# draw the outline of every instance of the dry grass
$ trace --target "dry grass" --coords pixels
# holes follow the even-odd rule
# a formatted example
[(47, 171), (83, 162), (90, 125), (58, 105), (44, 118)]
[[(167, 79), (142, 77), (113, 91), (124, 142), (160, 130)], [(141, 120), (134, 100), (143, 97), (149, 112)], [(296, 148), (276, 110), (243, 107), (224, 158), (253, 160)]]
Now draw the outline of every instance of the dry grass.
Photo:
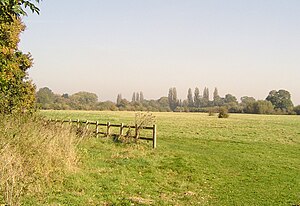
[(0, 127), (0, 204), (17, 205), (21, 205), (21, 198), (25, 195), (39, 195), (43, 193), (44, 189), (55, 181), (59, 181), (61, 175), (66, 172), (74, 169), (77, 161), (76, 150), (76, 144), (79, 140), (71, 130), (52, 124), (46, 124), (40, 117), (34, 116), (1, 116)]

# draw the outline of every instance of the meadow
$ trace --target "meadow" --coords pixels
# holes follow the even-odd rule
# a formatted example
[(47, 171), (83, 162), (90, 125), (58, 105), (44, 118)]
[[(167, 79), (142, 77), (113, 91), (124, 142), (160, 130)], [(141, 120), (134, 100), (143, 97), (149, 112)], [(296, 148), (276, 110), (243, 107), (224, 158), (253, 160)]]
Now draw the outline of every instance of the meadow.
[[(231, 114), (228, 119), (221, 119), (201, 113), (152, 113), (156, 116), (157, 132), (157, 149), (152, 149), (152, 142), (143, 141), (128, 144), (115, 142), (110, 138), (101, 138), (88, 137), (79, 144), (80, 161), (75, 172), (68, 174), (62, 182), (56, 184), (41, 197), (31, 197), (24, 200), (26, 204), (39, 205), (300, 205), (300, 116), (294, 116)], [(134, 122), (135, 112), (65, 111), (40, 111), (46, 118), (91, 120), (100, 122), (123, 123), (129, 124)]]

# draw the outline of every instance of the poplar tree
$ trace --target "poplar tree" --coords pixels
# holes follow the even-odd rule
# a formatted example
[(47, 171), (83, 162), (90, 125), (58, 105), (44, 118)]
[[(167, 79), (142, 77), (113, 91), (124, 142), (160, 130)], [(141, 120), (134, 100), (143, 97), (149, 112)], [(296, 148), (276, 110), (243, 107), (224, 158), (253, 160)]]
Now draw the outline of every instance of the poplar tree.
[(135, 102), (136, 100), (136, 93), (134, 91), (132, 97), (132, 102)]
[(194, 102), (193, 97), (192, 90), (190, 87), (188, 90), (187, 101), (188, 99), (188, 107), (193, 107), (194, 106)]
[(143, 102), (144, 100), (144, 96), (142, 91), (140, 91), (140, 102)]
[(200, 95), (200, 91), (198, 87), (196, 87), (194, 93), (194, 103), (195, 107), (200, 107), (200, 97), (201, 99)]
[(175, 87), (172, 88), (171, 89), (170, 87), (168, 96), (169, 106), (172, 111), (175, 111), (176, 107), (177, 107), (179, 102), (177, 98), (177, 91)]

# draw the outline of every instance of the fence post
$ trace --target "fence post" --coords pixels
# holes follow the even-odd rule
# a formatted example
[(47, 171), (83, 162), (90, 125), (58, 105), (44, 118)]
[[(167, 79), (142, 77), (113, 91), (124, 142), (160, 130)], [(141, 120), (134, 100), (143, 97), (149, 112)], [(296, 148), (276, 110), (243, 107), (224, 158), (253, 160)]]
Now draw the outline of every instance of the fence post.
[(107, 137), (111, 136), (110, 135), (110, 129), (111, 125), (110, 127), (110, 122), (107, 122)]
[(80, 126), (80, 121), (81, 120), (77, 119), (77, 126), (78, 130)]
[(88, 130), (89, 126), (89, 121), (87, 119), (86, 124), (86, 130)]
[(135, 124), (135, 138), (138, 139), (138, 126), (139, 125)]
[(156, 125), (153, 125), (153, 148), (156, 148), (156, 136), (157, 130)]
[(72, 121), (73, 120), (69, 119), (69, 125), (72, 125)]
[(97, 120), (96, 122), (96, 132), (95, 130), (96, 134), (96, 138), (98, 138), (99, 127), (98, 124), (99, 124)]
[(121, 123), (120, 128), (120, 134), (118, 135), (123, 136), (123, 129), (124, 125), (125, 124)]

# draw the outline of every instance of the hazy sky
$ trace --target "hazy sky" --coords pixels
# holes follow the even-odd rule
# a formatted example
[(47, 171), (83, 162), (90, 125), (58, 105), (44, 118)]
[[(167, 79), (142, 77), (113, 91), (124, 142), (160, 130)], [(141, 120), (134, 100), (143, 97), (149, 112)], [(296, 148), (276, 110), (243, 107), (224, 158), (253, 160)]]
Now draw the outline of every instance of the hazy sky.
[(162, 96), (167, 96), (169, 88), (175, 86), (180, 98), (185, 99), (189, 88), (199, 87), (201, 92), (205, 86), (209, 88), (212, 96), (213, 88), (217, 87), (221, 96), (230, 93), (239, 98), (245, 95), (254, 97), (258, 99), (265, 99), (271, 89), (285, 89), (291, 92), (294, 104), (300, 104), (300, 0), (294, 0), (136, 0), (91, 0), (87, 1), (67, 0), (45, 0), (40, 4), (41, 15), (30, 15), (24, 19), (27, 29), (21, 37), (21, 50), (30, 51), (34, 58), (35, 65), (28, 73), (39, 88), (47, 86), (57, 93), (72, 93), (80, 91), (87, 91), (96, 93), (101, 101), (109, 99), (115, 101), (119, 92), (130, 101), (133, 91), (143, 91), (145, 99), (157, 99)]

